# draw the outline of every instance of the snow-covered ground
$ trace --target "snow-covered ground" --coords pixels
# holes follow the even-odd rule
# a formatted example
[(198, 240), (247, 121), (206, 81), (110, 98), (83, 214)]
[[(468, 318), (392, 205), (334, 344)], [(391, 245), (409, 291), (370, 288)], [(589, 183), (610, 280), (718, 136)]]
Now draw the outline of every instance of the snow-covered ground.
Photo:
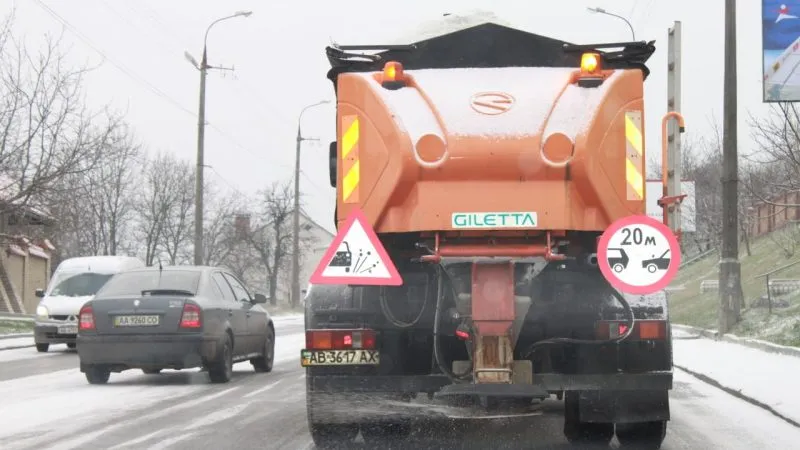
[(795, 376), (800, 373), (800, 357), (772, 353), (729, 342), (720, 341), (702, 337), (695, 339), (684, 339), (696, 335), (690, 332), (673, 329), (674, 343), (674, 364), (710, 378), (727, 388), (737, 391), (746, 396), (769, 406), (782, 415), (800, 424), (800, 394)]
[[(112, 420), (134, 410), (147, 408), (166, 399), (175, 399), (175, 406), (159, 410), (159, 414), (167, 415), (214, 399), (235, 389), (242, 389), (242, 395), (248, 395), (248, 389), (241, 386), (240, 380), (248, 380), (247, 375), (256, 376), (249, 362), (234, 364), (235, 379), (229, 384), (224, 386), (210, 385), (206, 375), (198, 373), (199, 369), (179, 371), (164, 371), (164, 374), (179, 373), (183, 376), (159, 377), (149, 377), (136, 370), (111, 375), (108, 386), (89, 385), (77, 367), (43, 374), (26, 376), (0, 382), (0, 398), (3, 404), (3, 411), (14, 415), (13, 427), (0, 427), (0, 449), (10, 442), (18, 446), (30, 445), (38, 439), (70, 436), (83, 425), (88, 417), (102, 417), (112, 421), (101, 431), (108, 432), (117, 427)], [(305, 340), (304, 333), (283, 334), (278, 332), (275, 351), (275, 367), (299, 366), (299, 349), (303, 347)], [(38, 353), (32, 348), (0, 351), (0, 360), (13, 361), (34, 358), (50, 358), (63, 352)], [(276, 317), (276, 329), (282, 324), (302, 323), (302, 316)], [(69, 449), (86, 442), (75, 443), (70, 441)]]

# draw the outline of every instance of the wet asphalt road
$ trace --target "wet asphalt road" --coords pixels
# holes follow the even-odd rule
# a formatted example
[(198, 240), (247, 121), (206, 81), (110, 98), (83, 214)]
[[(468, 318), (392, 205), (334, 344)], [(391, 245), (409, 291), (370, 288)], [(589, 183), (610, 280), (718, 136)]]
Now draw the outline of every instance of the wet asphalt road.
[[(304, 370), (299, 366), (298, 353), (303, 341), (302, 319), (276, 324), (278, 345), (274, 371), (268, 374), (255, 374), (248, 363), (237, 364), (234, 381), (224, 385), (211, 385), (204, 374), (192, 371), (145, 375), (136, 370), (113, 375), (107, 386), (89, 386), (77, 368), (77, 354), (55, 345), (49, 354), (37, 354), (33, 348), (0, 351), (0, 449), (173, 449), (177, 450), (224, 449), (314, 449), (306, 424)], [(671, 401), (673, 417), (663, 449), (780, 449), (799, 448), (800, 431), (766, 412), (678, 371)], [(545, 403), (542, 416), (510, 421), (470, 421), (426, 423), (416, 427), (411, 438), (390, 447), (402, 449), (572, 449), (561, 434), (563, 403), (553, 400)], [(367, 448), (357, 442), (353, 448)]]

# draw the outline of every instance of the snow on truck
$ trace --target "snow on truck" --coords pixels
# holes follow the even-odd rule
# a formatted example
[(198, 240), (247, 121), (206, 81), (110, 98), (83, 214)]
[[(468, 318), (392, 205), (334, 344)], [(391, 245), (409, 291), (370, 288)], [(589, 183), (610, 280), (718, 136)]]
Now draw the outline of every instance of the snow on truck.
[[(608, 443), (615, 434), (623, 445), (661, 446), (670, 416), (668, 391), (672, 388), (672, 346), (665, 298), (623, 295), (613, 288), (597, 268), (598, 237), (617, 219), (645, 214), (643, 82), (650, 72), (644, 64), (656, 49), (651, 41), (577, 46), (489, 22), (407, 45), (330, 46), (326, 49), (332, 68), (328, 74), (337, 95), (337, 141), (330, 146), (330, 183), (337, 189), (336, 222), (341, 235), (343, 225), (356, 229), (348, 239), (335, 241), (320, 266), (335, 271), (345, 260), (347, 268), (312, 286), (305, 298), (306, 345), (301, 354), (307, 373), (307, 412), (311, 434), (318, 447), (346, 445), (360, 432), (367, 443), (408, 434), (411, 420), (422, 417), (525, 417), (535, 415), (541, 401), (553, 395), (565, 401), (564, 435), (572, 443)], [(356, 277), (380, 270), (390, 274), (396, 269), (395, 282), (359, 281)], [(662, 132), (670, 118), (683, 119), (672, 112), (662, 120)]]

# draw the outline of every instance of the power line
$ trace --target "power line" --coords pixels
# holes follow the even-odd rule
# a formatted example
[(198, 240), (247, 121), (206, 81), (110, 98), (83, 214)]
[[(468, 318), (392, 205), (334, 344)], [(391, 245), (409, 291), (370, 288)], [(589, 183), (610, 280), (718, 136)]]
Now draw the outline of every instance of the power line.
[(37, 4), (85, 43), (88, 46), (126, 75), (132, 79), (148, 87), (155, 94), (172, 104), (177, 108), (196, 118), (196, 114), (184, 107), (178, 102), (155, 86), (146, 80), (138, 76), (123, 64), (110, 57), (104, 52), (91, 42), (92, 41), (69, 22), (48, 6), (41, 0), (35, 0)]

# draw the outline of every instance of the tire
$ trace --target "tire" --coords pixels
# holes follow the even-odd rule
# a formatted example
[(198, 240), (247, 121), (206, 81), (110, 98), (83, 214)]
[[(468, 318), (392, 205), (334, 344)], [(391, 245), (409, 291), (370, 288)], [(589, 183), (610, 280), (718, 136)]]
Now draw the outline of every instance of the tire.
[(565, 416), (563, 433), (567, 440), (574, 445), (589, 445), (608, 446), (611, 440), (614, 436), (614, 423), (599, 423), (581, 422), (579, 419), (579, 392), (565, 392)]
[(89, 384), (97, 385), (100, 384), (106, 384), (110, 377), (110, 372), (109, 370), (99, 366), (88, 366), (85, 371), (85, 376)]
[(162, 369), (158, 368), (154, 369), (149, 368), (147, 369), (142, 369), (143, 374), (152, 375), (160, 374), (160, 373)]
[(648, 265), (647, 269), (649, 273), (655, 273), (658, 269), (658, 268), (655, 264), (652, 264)]
[(274, 360), (274, 356), (275, 336), (272, 327), (268, 327), (267, 336), (266, 336), (264, 349), (262, 357), (251, 359), (250, 361), (256, 373), (268, 373), (272, 371)]
[(613, 270), (617, 273), (621, 273), (624, 269), (624, 266), (620, 264), (616, 264), (613, 266)]
[(76, 343), (68, 343), (66, 344), (68, 349), (76, 349)]
[(35, 344), (37, 352), (44, 353), (48, 352), (49, 348), (49, 344), (47, 343), (37, 343)]
[(616, 428), (616, 436), (623, 448), (628, 448), (646, 450), (659, 450), (666, 435), (667, 421), (655, 421), (649, 422), (626, 424), (618, 424)]
[(411, 432), (411, 428), (410, 424), (403, 422), (391, 422), (387, 423), (361, 424), (361, 430), (362, 436), (368, 448), (388, 448), (399, 442), (403, 442)]
[(233, 347), (230, 335), (226, 333), (226, 335), (218, 360), (208, 365), (208, 372), (211, 383), (226, 383), (230, 381), (232, 377), (233, 355)]
[(308, 381), (308, 377), (306, 377), (306, 403), (308, 426), (310, 434), (317, 449), (349, 449), (353, 447), (353, 441), (357, 435), (359, 430), (359, 424), (335, 424), (321, 423), (317, 414), (317, 403), (325, 404), (325, 399), (320, 399), (316, 393), (309, 390)]

